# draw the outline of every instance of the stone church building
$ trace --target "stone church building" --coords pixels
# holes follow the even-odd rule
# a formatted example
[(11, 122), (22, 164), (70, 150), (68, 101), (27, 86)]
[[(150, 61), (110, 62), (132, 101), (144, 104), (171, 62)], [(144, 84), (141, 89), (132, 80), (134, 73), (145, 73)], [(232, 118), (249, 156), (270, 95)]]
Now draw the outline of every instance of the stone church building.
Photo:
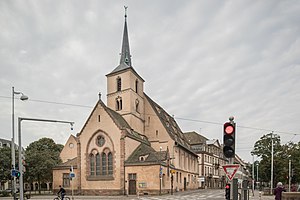
[[(100, 97), (80, 132), (75, 136), (71, 135), (65, 145), (61, 153), (62, 164), (53, 168), (53, 188), (56, 192), (60, 184), (71, 194), (72, 189), (75, 194), (90, 195), (103, 195), (108, 194), (112, 195), (129, 194), (152, 194), (167, 193), (198, 188), (198, 155), (192, 151), (191, 147), (174, 118), (148, 96), (144, 90), (144, 80), (133, 67), (129, 44), (127, 25), (127, 17), (125, 13), (125, 19), (120, 62), (118, 66), (106, 75), (107, 83), (107, 105), (104, 104)], [(76, 175), (71, 181), (69, 176), (71, 167)]]

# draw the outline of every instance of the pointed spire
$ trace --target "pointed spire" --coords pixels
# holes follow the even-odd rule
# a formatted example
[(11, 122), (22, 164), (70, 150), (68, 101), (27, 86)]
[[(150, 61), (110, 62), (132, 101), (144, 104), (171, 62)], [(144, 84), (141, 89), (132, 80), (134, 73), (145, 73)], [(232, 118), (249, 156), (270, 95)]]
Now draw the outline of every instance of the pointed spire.
[(128, 34), (127, 25), (127, 8), (129, 7), (125, 6), (124, 5), (125, 11), (125, 20), (123, 36), (122, 47), (121, 53), (120, 64), (125, 63), (129, 66), (131, 67), (131, 58), (129, 44)]

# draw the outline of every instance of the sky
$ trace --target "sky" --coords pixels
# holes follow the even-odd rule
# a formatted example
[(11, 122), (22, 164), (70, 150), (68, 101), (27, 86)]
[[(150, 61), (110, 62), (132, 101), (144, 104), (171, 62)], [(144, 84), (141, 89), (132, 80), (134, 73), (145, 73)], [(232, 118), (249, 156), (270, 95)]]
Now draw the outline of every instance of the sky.
[(200, 0), (167, 0), (163, 1), (157, 0), (97, 1), (61, 0), (29, 1), (1, 0), (0, 6), (0, 137), (11, 140), (12, 134), (12, 87), (28, 96), (29, 100), (25, 102), (19, 100), (20, 95), (15, 95), (15, 130), (17, 139), (17, 117), (71, 121), (75, 122), (72, 131), (69, 124), (28, 121), (22, 121), (22, 143), (24, 147), (43, 137), (52, 137), (56, 143), (65, 144), (70, 134), (79, 133), (98, 100), (98, 92), (102, 94), (102, 99), (106, 104), (106, 74), (110, 73), (119, 63), (124, 22), (124, 5), (128, 7), (128, 26), (130, 47), (133, 67), (145, 81), (145, 93), (172, 115), (184, 132), (195, 131), (210, 139), (218, 139), (223, 142), (223, 124), (233, 115), (237, 126), (236, 137), (236, 153), (247, 162), (257, 158), (250, 155), (254, 145), (263, 135), (273, 132), (281, 137), (282, 144), (300, 141), (300, 1), (296, 0), (283, 1), (275, 0), (246, 0), (242, 1)]

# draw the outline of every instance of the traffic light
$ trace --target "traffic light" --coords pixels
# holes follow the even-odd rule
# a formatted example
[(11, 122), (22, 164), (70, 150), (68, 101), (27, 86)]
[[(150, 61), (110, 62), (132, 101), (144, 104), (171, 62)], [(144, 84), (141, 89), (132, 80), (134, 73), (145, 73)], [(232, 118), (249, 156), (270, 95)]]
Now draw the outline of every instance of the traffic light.
[(234, 122), (226, 122), (224, 125), (224, 130), (223, 141), (224, 145), (223, 150), (224, 156), (227, 158), (233, 158), (235, 155), (235, 126)]
[(19, 178), (21, 174), (20, 172), (16, 170), (15, 173), (16, 178)]
[(230, 200), (230, 185), (228, 182), (225, 187), (225, 198), (226, 200)]

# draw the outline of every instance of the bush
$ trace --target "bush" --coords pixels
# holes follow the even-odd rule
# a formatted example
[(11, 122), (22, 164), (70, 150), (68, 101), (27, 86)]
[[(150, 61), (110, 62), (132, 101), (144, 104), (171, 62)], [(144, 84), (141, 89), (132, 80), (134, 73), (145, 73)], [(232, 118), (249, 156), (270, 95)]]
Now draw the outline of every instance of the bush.
[(8, 191), (2, 190), (4, 191), (0, 191), (0, 197), (6, 197), (10, 196), (10, 193)]

